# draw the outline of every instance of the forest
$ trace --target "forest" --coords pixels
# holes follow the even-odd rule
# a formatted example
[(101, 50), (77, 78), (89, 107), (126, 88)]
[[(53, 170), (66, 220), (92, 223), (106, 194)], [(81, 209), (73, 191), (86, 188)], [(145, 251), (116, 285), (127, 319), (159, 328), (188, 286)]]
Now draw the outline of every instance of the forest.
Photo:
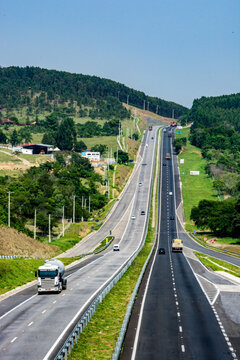
[(43, 69), (36, 67), (22, 67), (14, 67), (0, 68), (0, 109), (7, 109), (9, 110), (27, 105), (29, 114), (38, 109), (45, 110), (51, 112), (66, 106), (65, 112), (70, 116), (77, 115), (80, 117), (88, 116), (93, 119), (98, 118), (110, 119), (115, 117), (122, 119), (129, 117), (131, 113), (121, 104), (124, 102), (139, 108), (145, 107), (146, 110), (152, 111), (164, 116), (172, 117), (173, 110), (176, 118), (187, 112), (187, 108), (176, 103), (145, 95), (143, 92), (132, 89), (120, 83), (95, 76), (76, 74), (60, 71)]
[[(51, 228), (56, 225), (59, 220), (62, 216), (62, 210), (64, 205), (66, 218), (72, 218), (73, 210), (73, 199), (75, 196), (76, 216), (76, 221), (78, 221), (83, 217), (84, 221), (89, 218), (92, 210), (101, 209), (107, 202), (107, 197), (99, 192), (99, 186), (103, 181), (100, 175), (96, 173), (87, 159), (82, 157), (78, 154), (72, 153), (71, 157), (65, 157), (57, 154), (55, 162), (47, 162), (42, 164), (38, 167), (32, 167), (17, 178), (10, 178), (7, 176), (1, 176), (0, 181), (1, 185), (0, 190), (0, 224), (7, 224), (8, 220), (8, 195), (9, 191), (11, 195), (11, 226), (32, 236), (32, 234), (25, 224), (33, 222), (35, 208), (37, 216), (37, 226), (43, 235), (48, 232), (48, 215), (51, 214)], [(90, 197), (91, 210), (89, 213), (89, 198)]]
[(189, 140), (194, 145), (200, 148), (203, 156), (207, 160), (206, 171), (213, 179), (213, 186), (215, 187), (219, 197), (222, 201), (213, 202), (203, 201), (197, 207), (192, 210), (192, 219), (200, 226), (204, 228), (209, 228), (217, 234), (232, 236), (239, 234), (240, 224), (240, 218), (237, 214), (239, 210), (240, 188), (240, 93), (236, 94), (214, 97), (203, 97), (194, 101), (192, 107), (187, 116), (187, 122), (192, 123)]

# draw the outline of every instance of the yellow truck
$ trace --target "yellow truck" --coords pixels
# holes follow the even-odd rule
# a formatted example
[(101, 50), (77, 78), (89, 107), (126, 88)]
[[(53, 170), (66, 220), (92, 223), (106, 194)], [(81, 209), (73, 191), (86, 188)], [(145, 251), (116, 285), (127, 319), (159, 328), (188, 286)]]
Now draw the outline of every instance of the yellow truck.
[(172, 252), (182, 252), (183, 248), (183, 244), (182, 240), (178, 239), (174, 239), (172, 243)]
[(170, 153), (166, 153), (165, 159), (168, 160), (172, 159), (171, 158)]

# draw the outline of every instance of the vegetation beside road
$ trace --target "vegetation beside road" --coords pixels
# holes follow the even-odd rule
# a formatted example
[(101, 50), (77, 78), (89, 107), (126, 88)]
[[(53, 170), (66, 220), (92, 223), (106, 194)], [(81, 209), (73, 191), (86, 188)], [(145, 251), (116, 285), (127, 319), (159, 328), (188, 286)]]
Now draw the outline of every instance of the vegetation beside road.
[[(216, 199), (216, 191), (213, 187), (213, 181), (205, 172), (206, 160), (202, 157), (201, 153), (198, 148), (190, 144), (189, 139), (178, 156), (180, 175), (181, 180), (182, 184), (182, 193), (186, 227), (187, 230), (193, 230), (195, 224), (191, 221), (190, 217), (193, 206), (197, 206), (200, 200), (205, 199)], [(182, 129), (176, 130), (176, 139), (182, 138), (184, 137), (188, 138), (190, 130), (189, 128)], [(190, 171), (198, 171), (201, 173), (198, 175), (190, 175)], [(183, 158), (184, 162), (182, 165), (179, 161)]]
[(237, 266), (232, 265), (228, 263), (207, 255), (203, 254), (204, 253), (195, 252), (196, 255), (203, 264), (208, 268), (209, 268), (214, 271), (223, 271), (228, 273), (237, 277), (240, 277), (240, 268)]
[[(27, 259), (0, 259), (0, 294), (3, 294), (19, 286), (21, 286), (36, 279), (35, 277), (35, 273), (40, 265), (43, 265), (43, 260), (38, 259), (32, 260), (34, 259), (25, 260)], [(61, 258), (61, 260), (65, 266), (76, 260), (76, 258)]]
[[(68, 355), (69, 360), (75, 360), (82, 359), (86, 360), (99, 359), (107, 360), (111, 358), (122, 324), (127, 308), (130, 299), (143, 266), (149, 254), (154, 243), (156, 230), (156, 221), (154, 229), (152, 226), (153, 206), (150, 206), (150, 214), (148, 226), (148, 231), (145, 244), (142, 250), (127, 271), (109, 293), (105, 297), (98, 307), (95, 313), (81, 335), (77, 343), (72, 350), (70, 355)], [(157, 195), (154, 199), (152, 193), (152, 202), (155, 201), (155, 219), (157, 214)], [(158, 175), (155, 171), (155, 176), (159, 176)]]

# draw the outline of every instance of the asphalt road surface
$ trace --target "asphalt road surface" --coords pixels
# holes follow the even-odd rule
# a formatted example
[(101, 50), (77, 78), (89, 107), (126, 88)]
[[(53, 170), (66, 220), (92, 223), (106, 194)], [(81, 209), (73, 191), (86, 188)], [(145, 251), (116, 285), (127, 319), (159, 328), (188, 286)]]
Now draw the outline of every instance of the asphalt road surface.
[[(142, 241), (147, 224), (147, 218), (151, 188), (157, 134), (157, 129), (153, 129), (151, 132), (147, 131), (141, 151), (142, 159), (135, 174), (132, 178), (133, 195), (132, 201), (127, 189), (125, 192), (126, 196), (123, 195), (121, 201), (125, 202), (116, 220), (115, 216), (110, 216), (106, 228), (107, 232), (114, 227), (116, 221), (120, 221), (126, 209), (131, 202), (130, 215), (136, 216), (135, 221), (130, 218), (123, 232), (120, 242), (120, 252), (113, 252), (111, 248), (103, 254), (95, 256), (77, 265), (68, 275), (68, 288), (60, 294), (37, 295), (37, 287), (32, 287), (1, 301), (0, 320), (0, 356), (2, 360), (25, 359), (44, 360), (53, 358), (63, 338), (67, 336), (75, 320), (79, 318), (96, 295), (124, 265), (132, 255), (136, 252)], [(95, 246), (90, 237), (88, 248)], [(98, 232), (98, 243), (102, 240)], [(140, 215), (143, 209), (146, 215)], [(117, 205), (115, 211), (119, 209)], [(142, 185), (138, 186), (140, 181)]]
[[(171, 252), (171, 243), (173, 239), (184, 234), (184, 245), (186, 241), (184, 231), (180, 228), (180, 223), (176, 221), (176, 213), (175, 180), (172, 160), (165, 160), (165, 154), (170, 153), (172, 159), (171, 140), (165, 132), (163, 136), (162, 159), (161, 199), (159, 238), (159, 247), (165, 248), (166, 254), (160, 255), (156, 252), (143, 300), (131, 359), (142, 360), (168, 359), (221, 360), (233, 359), (234, 349), (228, 344), (211, 305), (201, 288), (184, 254)], [(188, 245), (195, 247), (195, 243), (188, 238)]]

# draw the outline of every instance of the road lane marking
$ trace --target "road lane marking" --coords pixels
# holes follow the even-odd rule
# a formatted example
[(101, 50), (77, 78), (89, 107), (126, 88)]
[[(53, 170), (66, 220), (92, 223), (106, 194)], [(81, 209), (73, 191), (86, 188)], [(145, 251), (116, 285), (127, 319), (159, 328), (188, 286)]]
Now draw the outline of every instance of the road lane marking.
[(65, 294), (62, 294), (62, 296), (65, 296)]
[(185, 346), (183, 345), (181, 345), (182, 352), (185, 352)]
[(42, 314), (44, 314), (47, 310), (46, 309), (42, 311)]
[(33, 323), (33, 321), (29, 323), (28, 326), (29, 328)]
[(18, 337), (14, 337), (11, 341), (12, 344), (17, 338)]
[(178, 317), (180, 317), (180, 312), (177, 312)]
[(54, 305), (56, 302), (56, 300), (54, 300), (53, 303)]
[(10, 310), (6, 313), (0, 317), (0, 321), (2, 319), (9, 314), (24, 304), (29, 301), (33, 298), (37, 296), (39, 294), (36, 294), (34, 295), (28, 299), (24, 301), (12, 309)]
[(179, 326), (179, 332), (182, 332), (182, 326)]

